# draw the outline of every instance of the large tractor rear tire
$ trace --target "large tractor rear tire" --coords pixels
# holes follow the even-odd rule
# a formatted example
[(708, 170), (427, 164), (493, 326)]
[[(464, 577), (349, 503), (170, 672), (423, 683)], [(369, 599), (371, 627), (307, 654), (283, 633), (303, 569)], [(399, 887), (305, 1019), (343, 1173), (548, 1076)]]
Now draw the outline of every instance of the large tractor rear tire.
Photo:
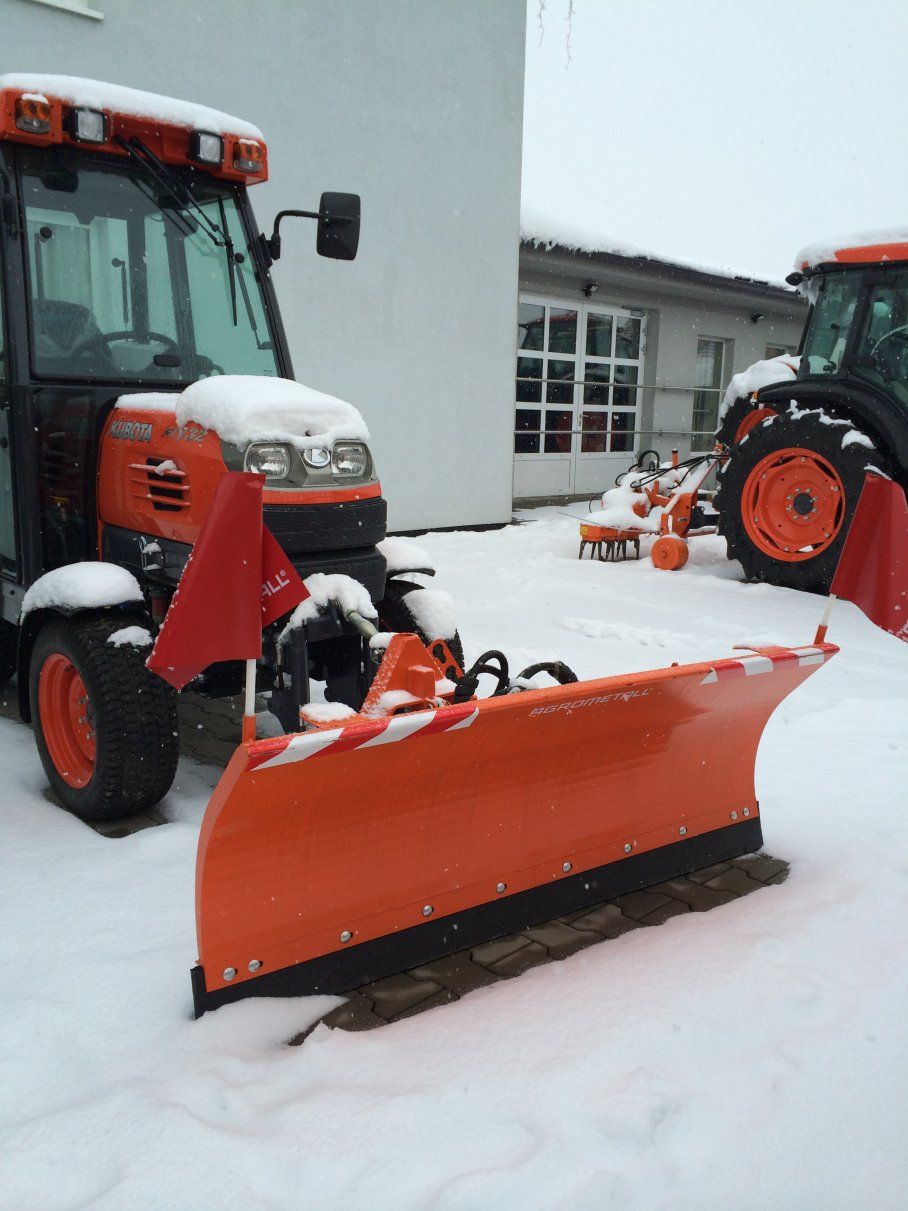
[(719, 485), (714, 504), (720, 515), (719, 530), (726, 537), (729, 558), (740, 560), (748, 580), (763, 581), (795, 589), (827, 593), (863, 486), (866, 465), (873, 464), (886, 471), (888, 464), (877, 450), (867, 448), (869, 439), (851, 424), (825, 422), (818, 411), (796, 418), (786, 415), (771, 417), (756, 425), (734, 447), (719, 475)]
[(739, 442), (763, 421), (778, 415), (776, 408), (756, 404), (750, 396), (738, 398), (729, 406), (722, 419), (716, 433), (716, 440), (730, 448)]
[(439, 639), (444, 640), (462, 670), (464, 666), (464, 656), (461, 638), (456, 630), (452, 636), (429, 635), (420, 626), (415, 615), (407, 601), (409, 594), (419, 591), (432, 592), (421, 585), (404, 579), (389, 579), (386, 585), (385, 596), (377, 606), (380, 624), (383, 629), (389, 631), (414, 633), (431, 649), (432, 642)]
[(38, 634), (32, 651), (29, 686), (31, 712), (39, 755), (55, 796), (76, 815), (89, 822), (111, 821), (135, 815), (151, 808), (168, 792), (175, 774), (179, 750), (175, 691), (145, 667), (146, 648), (108, 642), (113, 634), (138, 620), (124, 615), (104, 615), (51, 619)]

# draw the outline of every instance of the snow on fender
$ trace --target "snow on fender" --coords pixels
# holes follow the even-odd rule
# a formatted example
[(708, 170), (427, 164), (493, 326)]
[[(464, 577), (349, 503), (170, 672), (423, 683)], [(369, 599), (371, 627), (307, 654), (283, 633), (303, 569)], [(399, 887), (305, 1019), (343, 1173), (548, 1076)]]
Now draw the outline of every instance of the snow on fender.
[(102, 561), (84, 561), (51, 570), (37, 579), (23, 597), (20, 618), (24, 619), (31, 612), (41, 609), (55, 609), (66, 613), (87, 609), (110, 607), (143, 600), (142, 591), (136, 578), (122, 567)]

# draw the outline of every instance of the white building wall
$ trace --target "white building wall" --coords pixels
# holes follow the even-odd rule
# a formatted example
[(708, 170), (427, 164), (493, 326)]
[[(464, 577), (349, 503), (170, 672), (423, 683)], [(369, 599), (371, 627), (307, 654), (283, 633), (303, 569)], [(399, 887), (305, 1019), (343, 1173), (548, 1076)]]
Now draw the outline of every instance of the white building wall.
[(282, 229), (284, 255), (273, 271), (299, 380), (352, 401), (366, 416), (394, 529), (506, 521), (510, 516), (514, 334), (516, 325), (525, 15), (525, 0), (343, 0), (222, 0), (206, 4), (180, 0), (92, 0), (105, 19), (98, 22), (26, 0), (0, 0), (0, 71), (43, 71), (85, 75), (196, 100), (247, 118), (262, 128), (269, 146), (271, 181), (252, 190), (253, 205), (263, 229), (280, 208), (314, 209), (324, 189), (360, 192), (364, 203), (360, 256), (351, 264), (316, 257), (314, 223), (288, 220)]

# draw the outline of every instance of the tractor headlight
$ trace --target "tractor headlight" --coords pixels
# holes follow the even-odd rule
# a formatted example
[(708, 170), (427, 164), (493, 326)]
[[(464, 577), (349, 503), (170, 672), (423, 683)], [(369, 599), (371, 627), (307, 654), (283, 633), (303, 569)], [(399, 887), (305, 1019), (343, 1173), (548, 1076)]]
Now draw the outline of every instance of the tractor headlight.
[(290, 471), (291, 463), (291, 451), (288, 446), (280, 444), (253, 444), (248, 447), (245, 454), (244, 469), (248, 472), (263, 474), (268, 479), (283, 479), (287, 477)]
[(366, 446), (361, 443), (342, 442), (334, 445), (332, 459), (332, 470), (335, 475), (361, 477), (365, 475), (368, 467), (369, 458)]

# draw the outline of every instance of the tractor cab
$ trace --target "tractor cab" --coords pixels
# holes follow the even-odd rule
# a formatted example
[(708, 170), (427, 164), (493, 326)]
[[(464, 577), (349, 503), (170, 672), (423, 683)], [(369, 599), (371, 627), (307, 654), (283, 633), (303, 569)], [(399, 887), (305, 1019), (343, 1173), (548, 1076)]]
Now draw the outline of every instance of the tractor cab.
[[(268, 152), (260, 131), (247, 122), (195, 105), (74, 77), (0, 76), (0, 320), (0, 448), (0, 558), (5, 575), (24, 588), (51, 568), (100, 557), (130, 566), (129, 554), (105, 517), (97, 485), (110, 444), (130, 445), (124, 468), (134, 479), (136, 465), (172, 462), (171, 452), (155, 449), (159, 436), (125, 413), (118, 428), (110, 419), (119, 399), (131, 393), (178, 393), (197, 381), (227, 374), (292, 380), (290, 357), (268, 271), (281, 241), (260, 236), (248, 200), (248, 187), (268, 178)], [(355, 255), (359, 200), (351, 195), (325, 195), (319, 212), (293, 212), (319, 219), (319, 252), (345, 260)], [(198, 527), (188, 526), (168, 534), (184, 548), (171, 570), (177, 578)], [(222, 469), (243, 469), (245, 450), (225, 449)], [(4, 593), (4, 617), (15, 622), (21, 593)], [(306, 476), (288, 475), (298, 505)], [(153, 521), (167, 511), (167, 490), (159, 484), (164, 509), (148, 509)], [(271, 494), (287, 489), (272, 466)], [(316, 476), (322, 494), (340, 485)], [(139, 527), (159, 539), (160, 525)], [(107, 482), (100, 492), (128, 490)]]
[(799, 380), (855, 378), (856, 383), (882, 392), (904, 408), (908, 408), (908, 244), (895, 242), (835, 250), (831, 258), (814, 265), (805, 258), (801, 272), (791, 276), (806, 285), (815, 300), (803, 340)]

